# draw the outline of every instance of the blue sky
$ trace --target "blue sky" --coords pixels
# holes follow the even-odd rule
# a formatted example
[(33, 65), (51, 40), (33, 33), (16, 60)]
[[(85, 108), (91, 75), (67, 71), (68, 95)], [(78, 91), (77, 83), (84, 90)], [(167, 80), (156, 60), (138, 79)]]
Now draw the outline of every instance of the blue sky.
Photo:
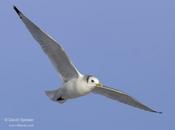
[[(0, 83), (1, 89), (0, 94), (1, 110), (0, 119), (0, 129), (6, 130), (11, 129), (20, 129), (17, 127), (9, 127), (10, 121), (5, 121), (5, 119), (16, 118), (16, 119), (27, 118), (33, 119), (34, 126), (26, 129), (36, 130), (41, 129), (73, 129), (80, 130), (99, 129), (103, 130), (110, 129), (128, 129), (132, 130), (143, 129), (141, 130), (156, 129), (160, 130), (169, 129), (175, 129), (174, 120), (175, 100), (175, 62), (174, 58), (175, 54), (175, 2), (172, 0), (149, 0), (145, 1), (133, 0), (125, 0), (121, 1), (111, 0), (67, 0), (63, 1), (59, 0), (50, 2), (49, 0), (26, 1), (22, 0), (3, 0), (0, 5), (0, 25), (1, 29), (0, 66)], [(160, 115), (143, 111), (124, 105), (101, 96), (92, 94), (73, 100), (68, 101), (62, 105), (50, 101), (43, 91), (50, 89), (54, 89), (61, 86), (61, 82), (56, 71), (43, 52), (19, 19), (12, 8), (14, 4), (29, 18), (53, 37), (61, 43), (76, 66), (82, 73), (95, 75), (106, 85), (122, 90), (128, 93), (132, 96), (155, 109), (164, 113)]]

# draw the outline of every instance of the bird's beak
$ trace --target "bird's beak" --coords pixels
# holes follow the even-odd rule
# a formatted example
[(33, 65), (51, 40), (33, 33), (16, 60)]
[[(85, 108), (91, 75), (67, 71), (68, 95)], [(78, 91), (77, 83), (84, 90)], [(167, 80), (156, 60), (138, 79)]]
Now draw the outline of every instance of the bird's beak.
[(101, 83), (97, 83), (96, 86), (97, 87), (103, 86), (102, 85)]

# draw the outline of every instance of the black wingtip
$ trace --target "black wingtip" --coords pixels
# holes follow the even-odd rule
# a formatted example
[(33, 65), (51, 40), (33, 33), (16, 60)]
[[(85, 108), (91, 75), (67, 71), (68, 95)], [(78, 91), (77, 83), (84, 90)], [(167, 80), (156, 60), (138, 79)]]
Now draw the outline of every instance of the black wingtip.
[(21, 15), (22, 14), (14, 4), (13, 8), (19, 16), (21, 18), (22, 18)]
[(153, 111), (154, 112), (160, 114), (164, 113), (163, 112)]
[(159, 114), (163, 114), (163, 112), (156, 112)]

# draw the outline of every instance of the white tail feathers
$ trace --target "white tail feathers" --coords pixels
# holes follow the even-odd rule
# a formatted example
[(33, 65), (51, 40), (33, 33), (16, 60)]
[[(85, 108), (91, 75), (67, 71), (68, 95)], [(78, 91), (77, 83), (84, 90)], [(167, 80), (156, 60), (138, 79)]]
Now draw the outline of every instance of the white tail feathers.
[(63, 100), (57, 100), (61, 97), (59, 89), (56, 90), (49, 90), (45, 91), (46, 95), (53, 101), (56, 101), (60, 103), (64, 103), (65, 102), (64, 98)]
[(55, 97), (56, 97), (57, 90), (49, 90), (45, 91), (46, 95), (52, 100), (55, 101)]

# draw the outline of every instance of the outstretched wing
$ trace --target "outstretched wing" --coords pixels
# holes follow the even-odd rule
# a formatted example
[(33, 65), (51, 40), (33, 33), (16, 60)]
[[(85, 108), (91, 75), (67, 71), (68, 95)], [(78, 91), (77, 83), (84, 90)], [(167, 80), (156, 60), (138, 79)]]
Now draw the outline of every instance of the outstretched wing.
[(51, 61), (54, 65), (57, 70), (61, 75), (64, 81), (65, 82), (73, 78), (78, 78), (79, 74), (80, 74), (73, 64), (69, 59), (64, 50), (54, 39), (43, 31), (31, 21), (26, 17), (25, 17), (21, 11), (19, 11), (14, 5), (14, 9), (19, 16), (20, 18), (23, 22), (32, 35), (35, 40), (38, 41), (38, 42), (43, 50), (47, 55)]
[(145, 110), (146, 111), (158, 113), (162, 113), (160, 112), (158, 112), (146, 106), (133, 98), (127, 94), (118, 90), (108, 87), (104, 86), (99, 86), (101, 87), (97, 87), (92, 91), (95, 93), (103, 95), (114, 100), (116, 100), (120, 102), (134, 107)]

